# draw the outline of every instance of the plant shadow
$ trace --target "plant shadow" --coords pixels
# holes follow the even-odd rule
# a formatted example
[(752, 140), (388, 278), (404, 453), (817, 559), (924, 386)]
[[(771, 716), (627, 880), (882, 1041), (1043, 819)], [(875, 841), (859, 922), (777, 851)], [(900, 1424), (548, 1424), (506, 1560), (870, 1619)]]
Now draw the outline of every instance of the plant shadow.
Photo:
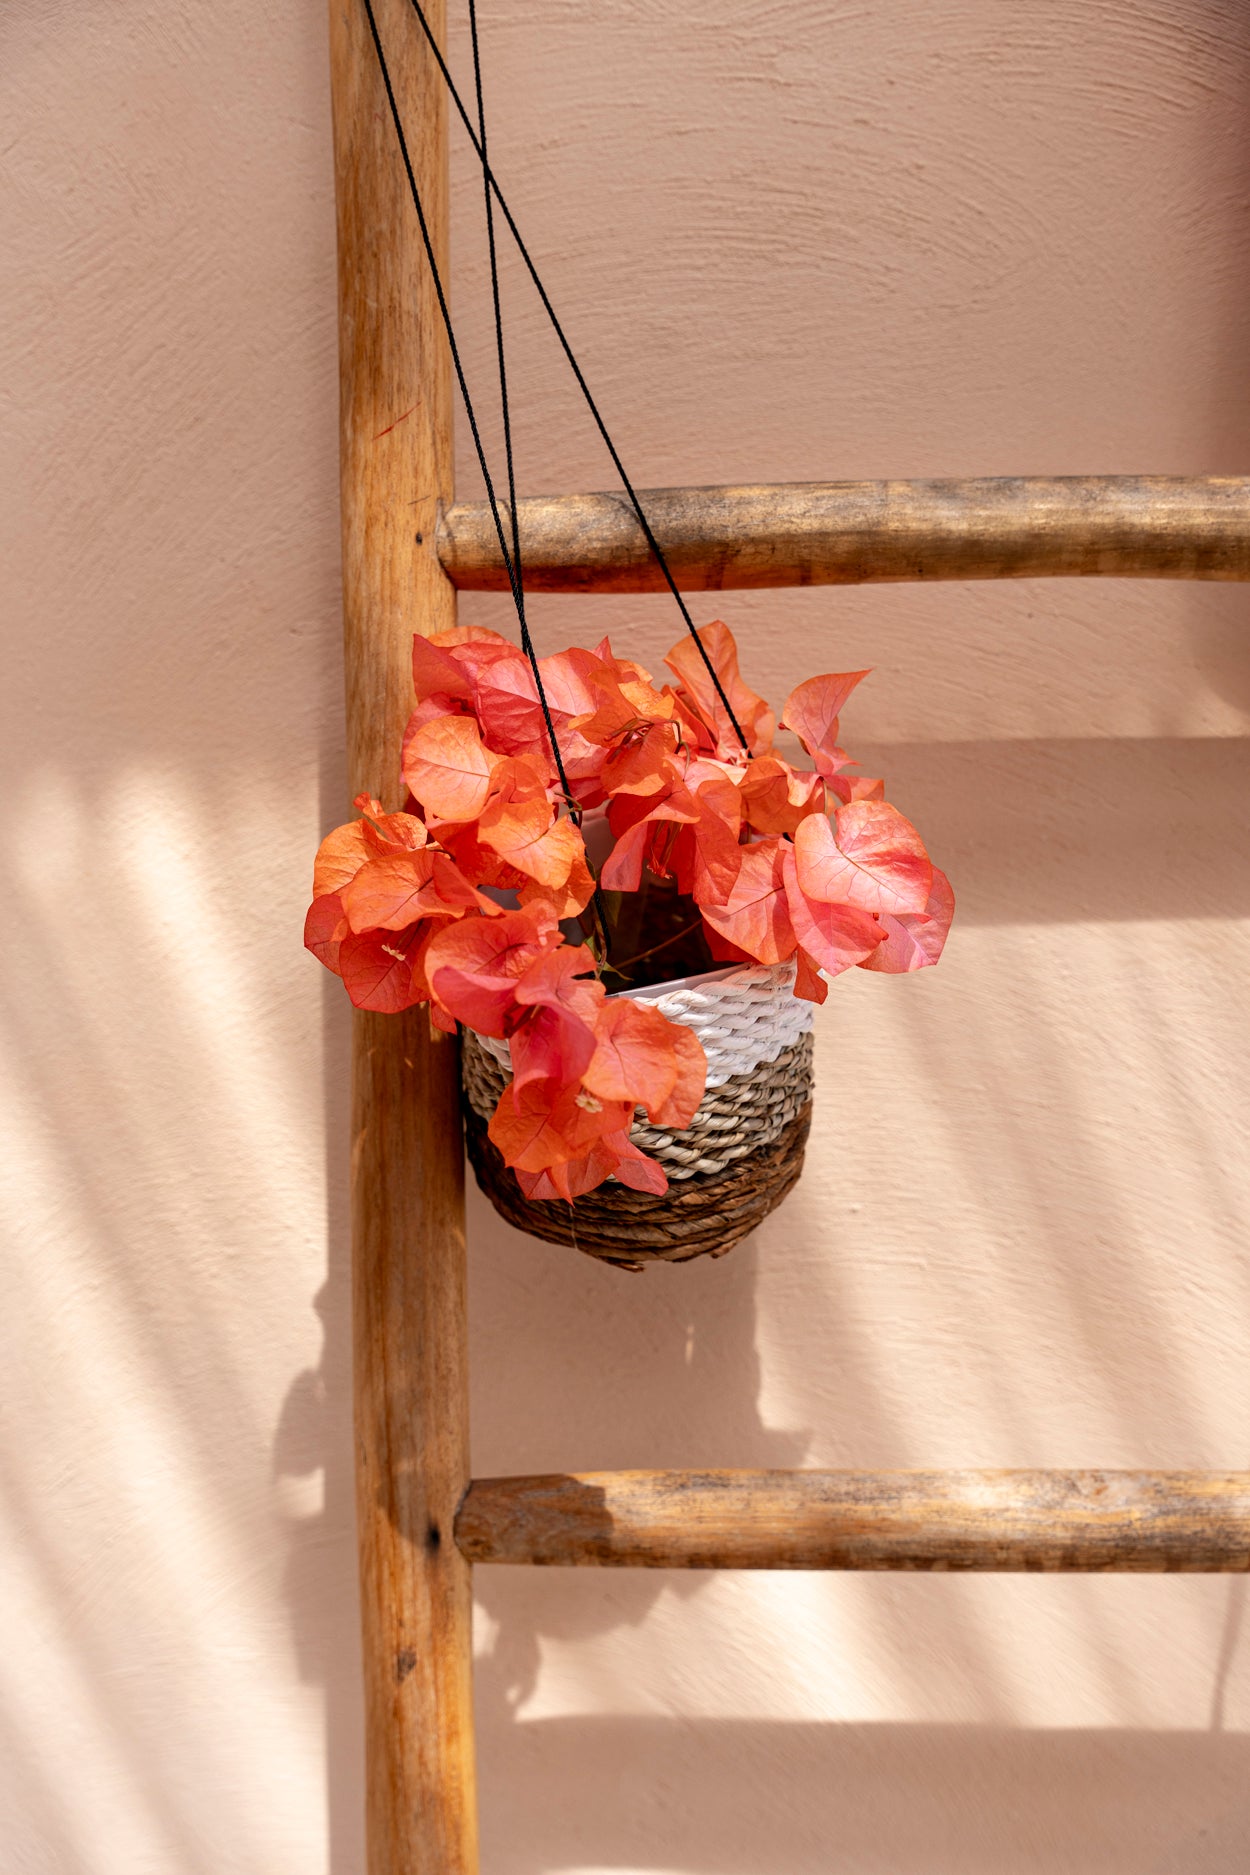
[[(1134, 1348), (1122, 1350), (1119, 1323), (1126, 1264), (1108, 1252), (1095, 1264), (1062, 1237), (1053, 1174), (1063, 1152), (1094, 1242), (1123, 1238), (1121, 1173), (1088, 1136), (1073, 1144), (1066, 1034), (1075, 1010), (1032, 1006), (1029, 1064), (1002, 1038), (969, 1026), (979, 1002), (956, 957), (926, 1014), (913, 986), (890, 1035), (920, 1088), (946, 1088), (928, 1148), (949, 1157), (949, 1177), (981, 1191), (986, 1163), (1018, 1181), (978, 1200), (985, 1232), (1018, 1228), (1021, 1203), (1054, 1260), (1012, 1304), (1065, 1336), (1108, 1391), (1108, 1446), (1075, 1456), (1037, 1409), (1038, 1371), (1006, 1374), (995, 1361), (994, 1299), (963, 1243), (932, 1243), (929, 1274), (898, 1263), (904, 1322), (912, 1290), (915, 1334), (965, 1343), (980, 1395), (946, 1394), (952, 1424), (923, 1450), (854, 1268), (866, 1247), (839, 1154), (839, 1076), (857, 1077), (857, 1098), (886, 1113), (890, 1093), (854, 1036), (855, 1002), (837, 1005), (840, 1058), (828, 1052), (836, 1018), (823, 1010), (824, 1138), (795, 1197), (725, 1259), (628, 1275), (512, 1231), (469, 1183), (468, 1220), (474, 1470), (478, 1476), (625, 1468), (866, 1464), (1122, 1462), (1139, 1447), (1172, 1462), (1229, 1462), (1202, 1449), (1202, 1424), (1170, 1361), (1171, 1325), (1139, 1295)], [(476, 1573), (478, 1730), (486, 1866), (496, 1875), (585, 1867), (779, 1868), (791, 1875), (826, 1866), (968, 1873), (983, 1867), (1179, 1870), (1199, 1847), (1204, 1871), (1232, 1870), (1244, 1841), (1244, 1747), (1237, 1738), (1139, 1727), (1037, 1732), (1015, 1709), (1002, 1647), (958, 1596), (935, 1613), (936, 1646), (957, 1685), (976, 1687), (977, 1726), (680, 1718), (632, 1709), (669, 1698), (651, 1685), (658, 1635), (720, 1629), (723, 1579), (694, 1572), (481, 1570)], [(1183, 901), (1188, 916), (1218, 921), (1248, 908), (1246, 880), (1219, 860), (1240, 827), (1244, 743), (1218, 738), (896, 745), (880, 754), (901, 807), (923, 800), (926, 834), (959, 885), (959, 929), (1149, 924)], [(362, 1869), (360, 1673), (349, 1622), (325, 1623), (326, 1603), (353, 1595), (346, 1169), (348, 1016), (328, 982), (325, 1018), (330, 1260), (316, 1306), (326, 1338), (322, 1362), (292, 1384), (274, 1448), (277, 1481), (325, 1473), (324, 1514), (292, 1522), (287, 1591), (302, 1673), (325, 1686), (333, 1875)], [(911, 1654), (907, 1606), (878, 1578), (845, 1604), (880, 1655), (884, 1678), (923, 1708), (945, 1677)], [(1240, 1632), (1243, 1584), (1166, 1584), (1170, 1597), (1191, 1596), (1179, 1633), (1204, 1637), (1212, 1717), (1221, 1725)], [(1002, 1137), (989, 1147), (951, 1108), (953, 1034), (970, 1063), (1001, 1061), (1003, 1091), (986, 1110)], [(1173, 1147), (1209, 1183), (1200, 1126), (1186, 1110)], [(1040, 1131), (1011, 1088), (1051, 1083), (1056, 1112)], [(782, 1333), (799, 1382), (782, 1398), (763, 1358)], [(1092, 1645), (1101, 1602), (1067, 1602), (1073, 1647)], [(1144, 1403), (1119, 1362), (1149, 1356), (1160, 1384)], [(1071, 840), (1045, 839), (1057, 797), (1070, 808)], [(591, 1714), (553, 1710), (548, 1668), (559, 1682), (554, 1702), (588, 1700)], [(1123, 1811), (1123, 1856), (1099, 1858)], [(1183, 1094), (1161, 1075), (1165, 1105)]]

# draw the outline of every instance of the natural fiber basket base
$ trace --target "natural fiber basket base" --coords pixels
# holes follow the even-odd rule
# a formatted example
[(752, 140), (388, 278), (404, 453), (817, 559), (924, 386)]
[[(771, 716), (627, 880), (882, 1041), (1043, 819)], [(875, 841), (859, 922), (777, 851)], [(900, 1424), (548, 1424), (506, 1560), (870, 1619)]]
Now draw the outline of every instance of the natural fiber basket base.
[(702, 1255), (723, 1256), (781, 1203), (801, 1174), (811, 1115), (811, 1101), (770, 1145), (744, 1158), (719, 1174), (673, 1181), (663, 1198), (609, 1183), (569, 1204), (557, 1201), (527, 1201), (487, 1134), (487, 1125), (465, 1101), (467, 1151), (479, 1185), (500, 1215), (519, 1229), (547, 1241), (567, 1245), (623, 1269), (642, 1270), (651, 1261), (682, 1262)]

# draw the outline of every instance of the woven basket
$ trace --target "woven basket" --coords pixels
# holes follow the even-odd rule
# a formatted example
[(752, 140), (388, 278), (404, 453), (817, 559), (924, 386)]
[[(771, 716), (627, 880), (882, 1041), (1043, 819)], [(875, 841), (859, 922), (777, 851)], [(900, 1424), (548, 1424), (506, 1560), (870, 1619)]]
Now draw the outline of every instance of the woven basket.
[(663, 1166), (671, 1184), (661, 1198), (610, 1181), (572, 1203), (527, 1200), (486, 1133), (489, 1120), (511, 1076), (507, 1044), (464, 1032), (462, 1071), (467, 1150), (479, 1185), (503, 1218), (532, 1235), (576, 1248), (619, 1267), (638, 1271), (649, 1261), (684, 1261), (703, 1254), (721, 1256), (751, 1231), (781, 1202), (800, 1175), (810, 1120), (812, 1073), (812, 1005), (793, 997), (794, 965), (735, 967), (672, 989), (629, 993), (697, 1033), (709, 1060), (706, 1094), (688, 1130), (666, 1131), (652, 1127), (640, 1109), (630, 1136)]

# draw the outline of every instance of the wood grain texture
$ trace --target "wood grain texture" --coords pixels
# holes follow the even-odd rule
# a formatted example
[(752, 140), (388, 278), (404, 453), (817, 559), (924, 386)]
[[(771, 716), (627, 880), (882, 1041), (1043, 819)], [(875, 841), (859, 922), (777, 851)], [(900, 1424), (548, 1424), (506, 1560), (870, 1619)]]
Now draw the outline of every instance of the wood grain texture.
[(719, 1569), (1244, 1572), (1250, 1569), (1250, 1472), (974, 1471), (929, 1472), (777, 1471), (653, 1472), (640, 1471), (474, 1481), (456, 1519), (456, 1543), (473, 1562)]
[[(646, 490), (639, 497), (681, 589), (692, 591), (902, 581), (1104, 576), (1230, 580), (1250, 579), (1250, 477), (1077, 477), (824, 483)], [(639, 592), (664, 590), (664, 582), (624, 495), (599, 493), (523, 499), (518, 506), (527, 586), (543, 592)], [(449, 578), (461, 590), (504, 590), (506, 580), (486, 505), (464, 503), (443, 513), (438, 549)]]
[[(474, 1875), (477, 1858), (472, 1708), (470, 1569), (452, 1541), (454, 1511), (468, 1479), (463, 1166), (455, 1047), (432, 1039), (424, 1009), (399, 1017), (356, 1013), (352, 1122), (353, 1330), (358, 1514), (365, 1684), (368, 1869), (371, 1875)], [(338, 219), (344, 606), (349, 785), (400, 806), (399, 740), (412, 703), (410, 636), (455, 623), (455, 595), (438, 566), (434, 543), (436, 506), (452, 492), (450, 364), (361, 0), (331, 0), (331, 42)], [(403, 0), (373, 0), (427, 212), (446, 253), (446, 145), (441, 91)]]

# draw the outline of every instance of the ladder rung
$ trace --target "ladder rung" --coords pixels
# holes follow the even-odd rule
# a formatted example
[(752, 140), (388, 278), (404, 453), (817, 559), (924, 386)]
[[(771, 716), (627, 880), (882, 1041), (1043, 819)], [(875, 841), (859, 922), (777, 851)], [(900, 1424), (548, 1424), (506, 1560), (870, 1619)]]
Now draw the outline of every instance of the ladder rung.
[(471, 1562), (724, 1569), (1237, 1572), (1250, 1570), (1250, 1471), (1009, 1471), (634, 1471), (474, 1480), (456, 1518), (456, 1541)]
[[(639, 498), (681, 589), (692, 591), (894, 581), (1085, 576), (1242, 580), (1250, 578), (1250, 477), (1012, 478), (821, 483), (643, 490)], [(639, 592), (664, 590), (664, 582), (624, 495), (597, 493), (523, 499), (518, 505), (523, 569), (527, 589), (545, 592)], [(456, 503), (440, 518), (439, 555), (452, 584), (464, 590), (505, 590), (507, 582), (491, 515), (485, 503)]]

